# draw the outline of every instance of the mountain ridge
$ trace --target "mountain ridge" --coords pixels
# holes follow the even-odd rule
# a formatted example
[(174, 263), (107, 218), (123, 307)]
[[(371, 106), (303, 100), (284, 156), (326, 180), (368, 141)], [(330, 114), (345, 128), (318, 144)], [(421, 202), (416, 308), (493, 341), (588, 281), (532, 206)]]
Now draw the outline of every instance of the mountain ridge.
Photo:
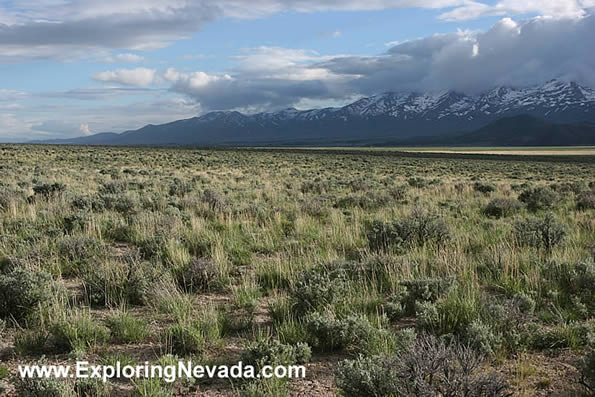
[(236, 111), (216, 111), (200, 116), (157, 125), (150, 124), (135, 130), (125, 131), (119, 134), (107, 133), (69, 139), (35, 142), (42, 143), (103, 144), (108, 145), (247, 145), (280, 144), (297, 141), (332, 142), (359, 140), (400, 139), (439, 136), (457, 131), (461, 133), (474, 131), (502, 118), (526, 115), (553, 123), (564, 124), (586, 121), (595, 123), (595, 90), (572, 82), (551, 80), (542, 85), (524, 88), (500, 86), (476, 95), (468, 95), (455, 91), (445, 91), (434, 93), (400, 92), (389, 92), (360, 99), (343, 107), (302, 110), (288, 108), (273, 112), (265, 112), (247, 115)]

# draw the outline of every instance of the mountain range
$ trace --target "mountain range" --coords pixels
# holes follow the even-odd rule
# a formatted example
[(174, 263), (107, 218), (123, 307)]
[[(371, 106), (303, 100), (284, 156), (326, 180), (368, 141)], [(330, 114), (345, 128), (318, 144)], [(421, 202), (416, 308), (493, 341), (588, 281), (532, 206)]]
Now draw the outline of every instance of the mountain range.
[(159, 125), (147, 125), (139, 129), (116, 133), (105, 133), (69, 139), (34, 142), (40, 143), (107, 145), (363, 145), (380, 143), (494, 145), (595, 145), (595, 90), (572, 82), (552, 80), (544, 84), (528, 88), (498, 87), (478, 95), (468, 95), (454, 91), (434, 93), (391, 92), (360, 99), (344, 107), (301, 110), (291, 108), (278, 111), (247, 115), (236, 111), (214, 111), (201, 116)]

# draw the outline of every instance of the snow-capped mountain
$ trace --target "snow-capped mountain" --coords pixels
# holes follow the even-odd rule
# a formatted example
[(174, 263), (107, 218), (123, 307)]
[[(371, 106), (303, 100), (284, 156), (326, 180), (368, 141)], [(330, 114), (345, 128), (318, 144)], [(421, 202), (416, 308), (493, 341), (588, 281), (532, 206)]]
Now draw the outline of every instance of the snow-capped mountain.
[[(498, 87), (476, 96), (470, 96), (453, 91), (434, 93), (395, 93), (391, 92), (361, 99), (345, 107), (303, 111), (288, 109), (273, 113), (266, 113), (258, 115), (262, 120), (266, 118), (283, 119), (317, 120), (328, 117), (343, 118), (351, 116), (363, 118), (372, 118), (385, 116), (400, 120), (422, 119), (427, 120), (439, 120), (443, 118), (461, 118), (471, 120), (479, 118), (528, 113), (547, 118), (554, 118), (569, 111), (578, 111), (584, 113), (594, 112), (595, 106), (595, 90), (581, 86), (574, 82), (569, 83), (556, 80), (552, 80), (541, 86), (525, 88)], [(595, 116), (591, 115), (587, 119)]]
[[(233, 144), (306, 144), (342, 142), (362, 142), (385, 139), (398, 139), (473, 131), (497, 120), (522, 115), (527, 115), (553, 123), (595, 122), (595, 90), (570, 82), (553, 80), (539, 86), (524, 88), (498, 87), (478, 95), (469, 95), (453, 91), (433, 93), (391, 92), (360, 99), (344, 107), (303, 110), (291, 108), (278, 111), (248, 115), (233, 111), (221, 111), (211, 112), (202, 116), (160, 125), (148, 125), (140, 129), (119, 134), (106, 134), (104, 144), (171, 144), (194, 145)], [(102, 140), (91, 136), (68, 141), (63, 143), (95, 143)]]

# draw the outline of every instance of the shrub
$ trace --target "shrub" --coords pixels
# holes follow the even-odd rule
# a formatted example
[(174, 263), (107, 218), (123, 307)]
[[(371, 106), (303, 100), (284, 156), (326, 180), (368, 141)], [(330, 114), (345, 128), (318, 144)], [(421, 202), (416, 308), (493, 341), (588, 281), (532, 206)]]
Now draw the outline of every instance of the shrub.
[(582, 210), (595, 209), (595, 193), (594, 189), (589, 191), (584, 191), (578, 194), (577, 198), (576, 199), (576, 203), (577, 209)]
[(170, 183), (169, 188), (169, 195), (172, 196), (176, 196), (183, 197), (187, 194), (191, 192), (193, 190), (193, 186), (190, 184), (178, 178), (174, 178), (172, 182)]
[(454, 286), (454, 279), (423, 279), (402, 281), (400, 285), (402, 289), (399, 294), (391, 296), (388, 301), (385, 308), (388, 309), (389, 317), (394, 319), (398, 319), (404, 316), (410, 316), (415, 315), (416, 309), (416, 305), (424, 302), (428, 302), (432, 303), (449, 292)]
[(74, 397), (73, 385), (66, 381), (58, 380), (54, 378), (19, 377), (16, 377), (15, 389), (19, 397)]
[(202, 196), (202, 201), (207, 204), (211, 211), (220, 211), (224, 210), (227, 204), (223, 197), (218, 193), (212, 190), (206, 189), (208, 190), (203, 191)]
[(316, 312), (309, 315), (306, 320), (306, 328), (312, 343), (316, 347), (325, 351), (340, 349), (344, 349), (350, 352), (368, 354), (378, 354), (390, 350), (394, 347), (396, 342), (393, 335), (385, 328), (379, 328), (371, 323), (368, 318), (362, 315), (352, 315), (342, 319), (337, 319), (330, 313), (320, 313)]
[(440, 243), (449, 239), (450, 233), (447, 225), (442, 219), (421, 210), (414, 210), (410, 216), (403, 220), (390, 222), (374, 221), (367, 226), (367, 236), (370, 248), (378, 250), (399, 247), (405, 244), (412, 246), (416, 245), (419, 246), (432, 242)]
[(496, 186), (492, 184), (488, 183), (480, 182), (475, 182), (473, 186), (473, 190), (486, 194), (488, 194), (495, 191), (496, 190)]
[(581, 318), (590, 318), (595, 312), (595, 290), (593, 287), (595, 284), (595, 262), (589, 261), (574, 263), (560, 263), (551, 261), (545, 266), (542, 271), (543, 282), (541, 283), (544, 295), (553, 297), (556, 303), (561, 306), (577, 313)]
[(427, 301), (416, 304), (417, 327), (422, 330), (439, 335), (450, 334), (463, 335), (470, 324), (479, 317), (480, 311), (479, 302), (476, 298), (467, 295), (458, 290), (453, 290), (447, 295), (439, 299), (434, 303)]
[(43, 183), (33, 187), (34, 194), (47, 199), (66, 190), (66, 185), (62, 183)]
[(303, 314), (325, 308), (343, 301), (347, 287), (347, 276), (343, 270), (332, 271), (324, 265), (321, 265), (309, 270), (302, 272), (291, 292), (292, 306), (292, 311), (299, 314)]
[(199, 258), (195, 258), (187, 264), (182, 267), (177, 273), (177, 279), (178, 283), (183, 290), (187, 292), (204, 292), (215, 289), (217, 287), (216, 283), (218, 275), (218, 269), (216, 264), (211, 260)]
[(551, 213), (547, 213), (543, 218), (530, 217), (519, 221), (515, 224), (514, 230), (517, 242), (521, 245), (526, 245), (538, 248), (543, 248), (549, 253), (554, 246), (559, 244), (564, 238), (566, 234), (566, 226), (558, 221)]
[(111, 394), (111, 385), (105, 381), (105, 383), (100, 379), (81, 378), (77, 380), (74, 386), (74, 391), (77, 397), (109, 397)]
[(0, 274), (0, 318), (13, 318), (17, 320), (24, 319), (36, 309), (40, 303), (44, 303), (54, 296), (59, 295), (62, 291), (47, 272), (30, 270), (20, 267), (16, 267), (11, 272), (6, 275)]
[(112, 334), (119, 342), (126, 343), (132, 343), (139, 342), (146, 338), (149, 332), (148, 326), (146, 322), (133, 316), (129, 313), (125, 312), (121, 312), (113, 315), (106, 319), (106, 323)]
[(429, 336), (422, 336), (412, 343), (410, 347), (392, 356), (381, 356), (342, 361), (338, 366), (335, 379), (337, 385), (345, 395), (356, 397), (376, 396), (510, 396), (508, 384), (494, 375), (487, 374), (481, 368), (482, 358), (470, 348), (454, 342), (448, 343)]
[(527, 208), (531, 211), (543, 210), (547, 210), (552, 209), (555, 204), (559, 199), (558, 195), (552, 190), (550, 188), (541, 186), (523, 191), (519, 196), (519, 200), (527, 205)]
[(479, 320), (475, 320), (466, 328), (464, 338), (469, 345), (481, 353), (487, 356), (492, 356), (502, 347), (502, 340), (500, 336), (496, 334), (491, 326), (482, 322)]
[(310, 361), (311, 355), (311, 348), (305, 343), (298, 343), (294, 345), (284, 344), (276, 339), (264, 338), (249, 345), (243, 354), (241, 360), (244, 364), (251, 365), (257, 368), (261, 368), (266, 365), (276, 366), (277, 365), (286, 365), (303, 364)]
[(490, 201), (484, 210), (484, 214), (489, 217), (499, 218), (513, 215), (518, 212), (519, 212), (522, 207), (521, 203), (517, 200), (506, 198), (497, 198)]

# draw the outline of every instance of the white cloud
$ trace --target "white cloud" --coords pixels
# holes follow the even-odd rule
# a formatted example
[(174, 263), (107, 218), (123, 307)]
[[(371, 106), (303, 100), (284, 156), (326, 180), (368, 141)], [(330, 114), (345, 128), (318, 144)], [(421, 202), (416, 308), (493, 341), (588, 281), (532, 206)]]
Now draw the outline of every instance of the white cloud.
[(135, 86), (148, 86), (156, 81), (156, 69), (140, 68), (136, 68), (134, 69), (120, 69), (112, 71), (106, 71), (93, 74), (92, 77), (95, 81), (116, 83), (124, 85)]
[[(532, 14), (559, 17), (584, 17), (590, 8), (595, 7), (595, 0), (501, 0), (493, 5), (474, 0), (254, 0), (249, 2), (244, 0), (107, 0), (90, 2), (86, 0), (12, 0), (10, 8), (0, 5), (0, 61), (17, 62), (40, 58), (47, 59), (68, 59), (86, 57), (91, 53), (113, 49), (146, 50), (168, 46), (173, 41), (187, 38), (207, 24), (221, 18), (259, 18), (286, 11), (303, 12), (373, 10), (396, 8), (420, 8), (445, 10), (440, 17), (447, 20), (464, 20), (489, 15), (523, 15)], [(331, 37), (339, 37), (340, 31), (333, 31)], [(126, 62), (137, 62), (139, 59), (129, 60), (121, 59)]]
[(137, 63), (141, 62), (145, 60), (145, 58), (136, 54), (130, 53), (120, 53), (122, 54), (117, 54), (114, 56), (109, 56), (105, 58), (105, 62), (112, 63), (120, 62), (125, 63)]
[(81, 123), (79, 127), (79, 130), (82, 135), (87, 136), (92, 134), (91, 130), (90, 132), (89, 124), (87, 123)]
[(591, 0), (503, 0), (491, 5), (473, 1), (466, 2), (460, 6), (442, 14), (440, 18), (447, 20), (465, 20), (478, 18), (482, 16), (508, 16), (531, 14), (560, 18), (578, 18), (586, 15), (589, 8), (595, 7), (595, 1)]

